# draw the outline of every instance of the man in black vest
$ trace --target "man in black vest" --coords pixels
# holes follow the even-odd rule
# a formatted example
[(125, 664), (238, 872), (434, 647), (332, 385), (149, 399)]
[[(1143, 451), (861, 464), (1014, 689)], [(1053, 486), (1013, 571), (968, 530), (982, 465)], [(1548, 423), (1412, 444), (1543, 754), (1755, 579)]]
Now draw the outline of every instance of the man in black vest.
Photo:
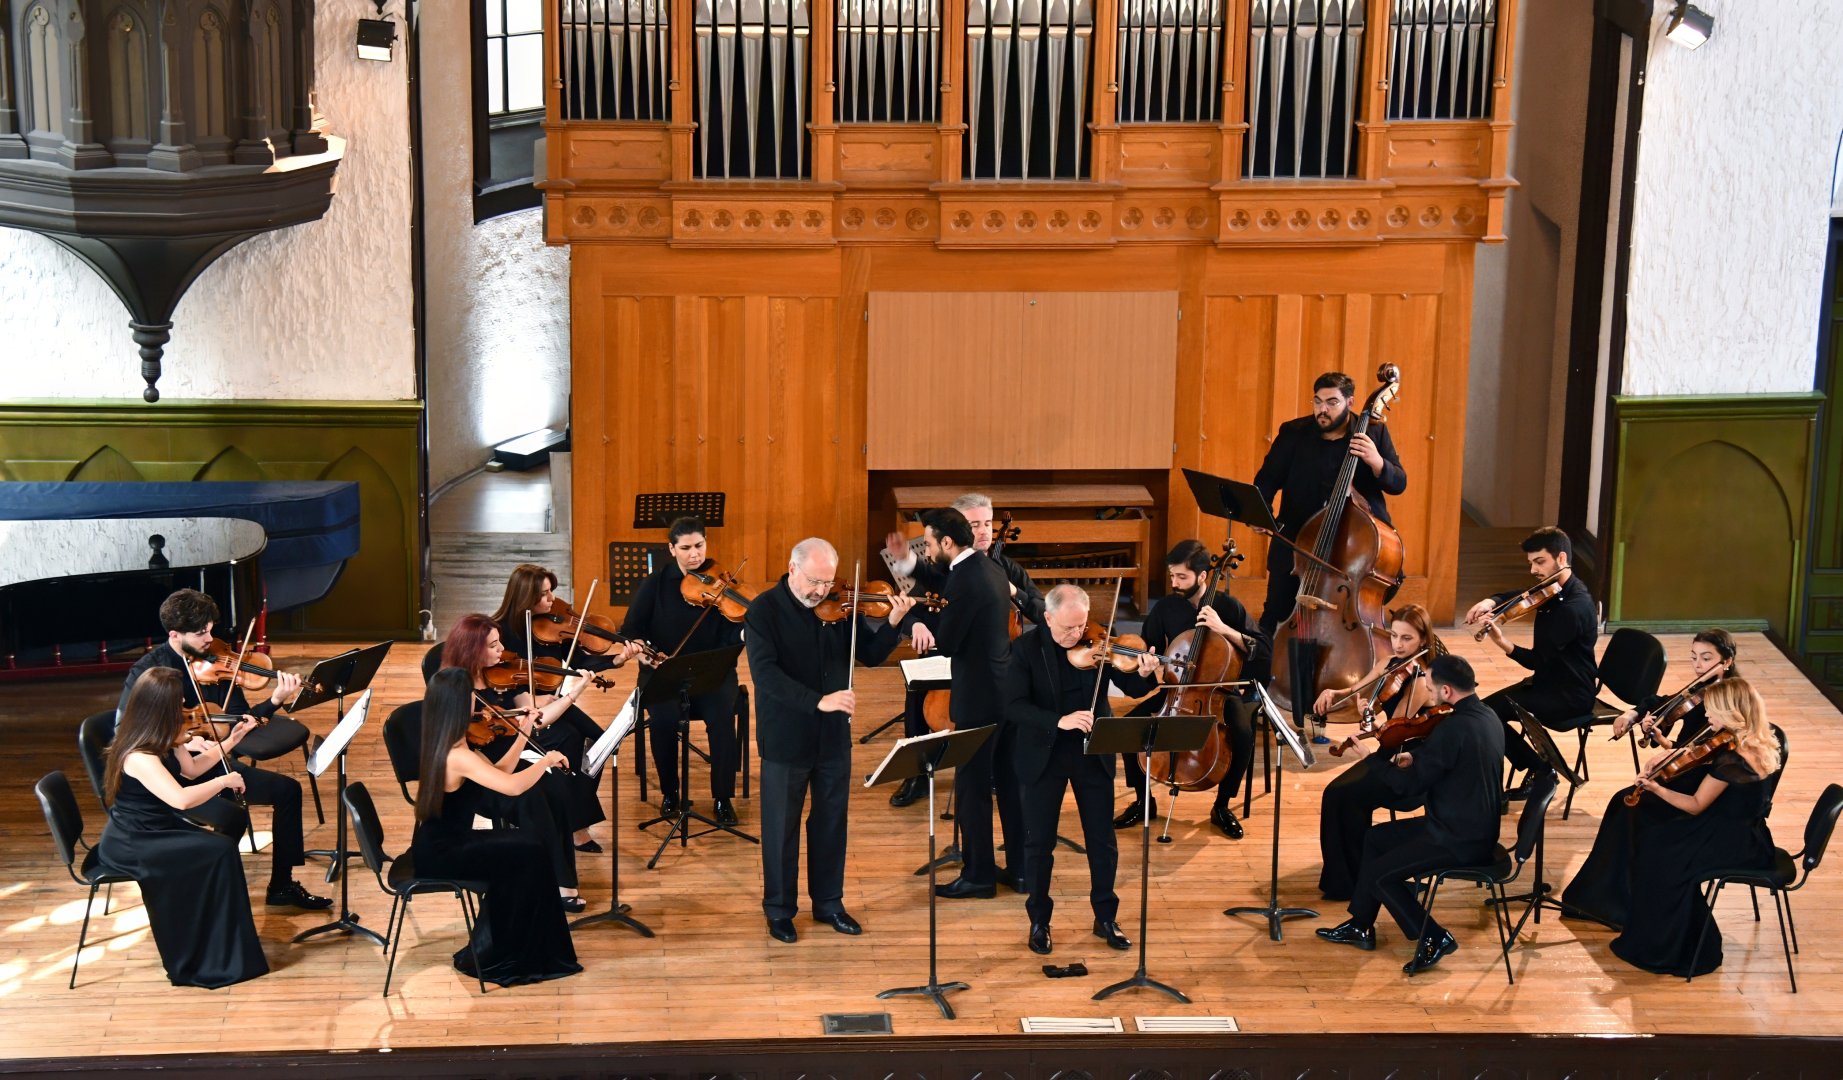
[(1316, 931), (1321, 938), (1369, 951), (1375, 948), (1374, 922), (1385, 906), (1406, 938), (1425, 927), (1403, 972), (1411, 975), (1427, 969), (1458, 948), (1455, 939), (1426, 913), (1412, 887), (1419, 876), (1440, 868), (1489, 862), (1499, 829), (1498, 797), (1504, 747), (1502, 724), (1475, 695), (1476, 678), (1468, 661), (1446, 654), (1431, 661), (1430, 674), (1438, 700), (1455, 708), (1420, 746), (1396, 756), (1397, 768), (1384, 773), (1384, 783), (1399, 796), (1424, 795), (1424, 816), (1373, 825), (1366, 835), (1363, 858), (1349, 910), (1351, 918), (1337, 927)]
[[(1111, 821), (1113, 756), (1086, 753), (1083, 745), (1096, 717), (1112, 716), (1106, 691), (1096, 696), (1098, 671), (1078, 669), (1069, 661), (1069, 650), (1082, 641), (1088, 623), (1090, 602), (1086, 591), (1065, 583), (1052, 589), (1047, 597), (1046, 621), (1011, 642), (1007, 718), (1016, 731), (1015, 767), (1022, 783), (1027, 837), (1029, 948), (1040, 955), (1051, 952), (1050, 925), (1053, 903), (1049, 892), (1062, 803), (1066, 792), (1073, 787), (1087, 852), (1094, 934), (1118, 950), (1131, 945), (1117, 924), (1118, 899), (1114, 886), (1119, 855)], [(1143, 694), (1153, 687), (1150, 677), (1109, 670), (1108, 675), (1127, 694)]]
[[(844, 908), (842, 898), (845, 865), (852, 743), (849, 724), (856, 705), (850, 681), (852, 625), (849, 619), (827, 624), (813, 610), (834, 589), (838, 560), (834, 546), (820, 538), (808, 538), (792, 549), (786, 575), (752, 602), (745, 622), (761, 764), (762, 852), (765, 914), (771, 936), (788, 943), (798, 939), (791, 919), (797, 910), (800, 817), (809, 788), (814, 801), (806, 822), (808, 854), (807, 888), (814, 919), (848, 935), (861, 934), (861, 927)], [(900, 638), (895, 628), (912, 603), (907, 597), (896, 597), (888, 621), (863, 620), (857, 635), (856, 661), (872, 667), (886, 659)]]

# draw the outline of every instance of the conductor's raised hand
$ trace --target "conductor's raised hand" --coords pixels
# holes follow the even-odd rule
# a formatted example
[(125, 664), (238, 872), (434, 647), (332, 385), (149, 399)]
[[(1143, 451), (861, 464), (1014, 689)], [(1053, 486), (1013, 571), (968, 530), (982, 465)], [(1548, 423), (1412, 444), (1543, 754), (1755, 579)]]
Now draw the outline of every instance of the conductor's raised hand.
[(911, 554), (907, 538), (902, 533), (892, 531), (886, 535), (885, 550), (894, 560), (900, 563)]
[(850, 714), (855, 714), (855, 690), (846, 689), (832, 692), (825, 695), (819, 700), (818, 707), (820, 711)]
[(1093, 711), (1087, 710), (1080, 710), (1063, 715), (1058, 721), (1058, 728), (1071, 731), (1090, 732), (1092, 728), (1094, 717)]

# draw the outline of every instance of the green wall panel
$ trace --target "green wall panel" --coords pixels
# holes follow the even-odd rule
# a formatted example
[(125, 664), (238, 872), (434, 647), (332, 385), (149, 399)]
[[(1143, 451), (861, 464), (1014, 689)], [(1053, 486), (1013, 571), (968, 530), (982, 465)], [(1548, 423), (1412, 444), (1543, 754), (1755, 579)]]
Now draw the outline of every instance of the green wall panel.
[(326, 598), (270, 620), (271, 635), (329, 639), (418, 638), (420, 519), (418, 500), (418, 402), (274, 401), (178, 401), (151, 405), (126, 401), (31, 401), (0, 404), (0, 480), (176, 481), (349, 480), (359, 483), (361, 547)]
[(1620, 623), (1687, 624), (1766, 623), (1789, 641), (1797, 630), (1817, 410), (1823, 398), (1814, 394), (1614, 398), (1618, 450), (1614, 464), (1615, 500), (1607, 618)]

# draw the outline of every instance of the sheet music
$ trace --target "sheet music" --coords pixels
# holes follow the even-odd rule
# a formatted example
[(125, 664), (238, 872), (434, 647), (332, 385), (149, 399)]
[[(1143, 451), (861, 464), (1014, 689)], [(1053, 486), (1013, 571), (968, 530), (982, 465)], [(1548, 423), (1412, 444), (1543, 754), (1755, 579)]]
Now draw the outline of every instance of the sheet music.
[(951, 681), (951, 657), (937, 654), (931, 656), (898, 662), (907, 687), (918, 683), (945, 683)]
[(308, 770), (315, 777), (322, 775), (338, 758), (364, 723), (372, 698), (372, 689), (366, 689), (359, 697), (356, 703), (345, 715), (329, 736), (322, 742), (309, 761)]
[(601, 772), (623, 739), (632, 732), (638, 718), (638, 703), (640, 691), (636, 688), (610, 722), (602, 735), (590, 748), (584, 760), (584, 773), (592, 779), (598, 779)]
[(899, 739), (891, 748), (887, 755), (864, 781), (864, 787), (872, 787), (897, 755), (909, 746), (942, 739), (955, 733), (951, 728), (914, 737)]

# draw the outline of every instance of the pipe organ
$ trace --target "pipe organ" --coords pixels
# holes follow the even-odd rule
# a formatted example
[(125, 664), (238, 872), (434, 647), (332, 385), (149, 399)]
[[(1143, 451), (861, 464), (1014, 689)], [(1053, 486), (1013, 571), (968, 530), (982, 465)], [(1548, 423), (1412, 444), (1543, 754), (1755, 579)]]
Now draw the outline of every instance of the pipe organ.
[[(1363, 384), (1383, 359), (1402, 366), (1405, 390), (1389, 421), (1411, 481), (1390, 507), (1409, 550), (1402, 599), (1426, 602), (1441, 619), (1453, 611), (1474, 247), (1503, 238), (1516, 0), (549, 0), (546, 239), (571, 246), (576, 579), (607, 578), (608, 542), (658, 538), (632, 525), (638, 492), (725, 490), (729, 522), (710, 537), (717, 556), (773, 580), (790, 544), (815, 533), (868, 560), (887, 520), (886, 496), (896, 485), (1133, 482), (1152, 492), (1152, 546), (1189, 536), (1219, 543), (1223, 526), (1199, 515), (1178, 469), (1251, 477), (1277, 424), (1304, 413), (1317, 373), (1343, 369)], [(1121, 317), (1139, 321), (1130, 396), (1103, 345)], [(1250, 558), (1233, 588), (1248, 602), (1259, 597), (1264, 540), (1237, 534)], [(871, 342), (904, 341), (902, 363), (879, 367)], [(1008, 356), (1049, 357), (1025, 373)]]

